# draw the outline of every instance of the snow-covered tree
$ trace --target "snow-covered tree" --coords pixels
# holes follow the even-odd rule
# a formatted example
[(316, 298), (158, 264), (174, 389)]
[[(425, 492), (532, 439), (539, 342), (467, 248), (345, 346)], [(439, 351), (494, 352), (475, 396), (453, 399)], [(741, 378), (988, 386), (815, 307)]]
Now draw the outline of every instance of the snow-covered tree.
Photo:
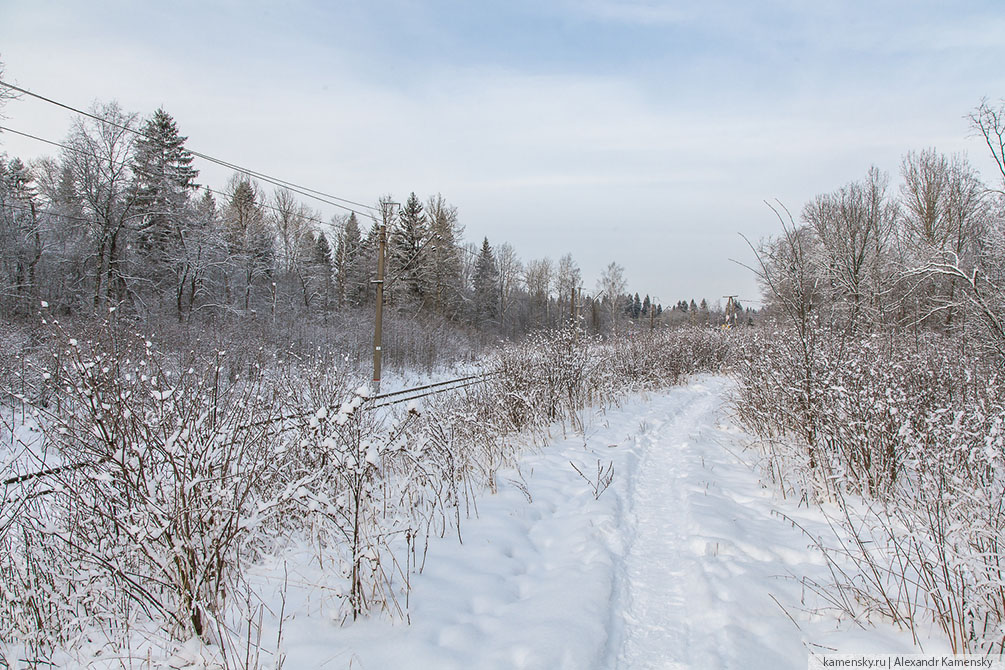
[[(909, 152), (902, 163), (903, 240), (909, 256), (908, 264), (915, 267), (948, 263), (961, 266), (965, 274), (977, 262), (990, 220), (986, 190), (975, 170), (963, 156), (946, 156), (931, 149), (918, 153)], [(959, 282), (953, 276), (928, 274), (921, 291), (911, 291), (917, 302), (918, 320), (928, 320), (931, 325), (941, 324), (947, 328), (953, 327)]]
[(883, 316), (886, 299), (894, 278), (888, 254), (898, 218), (898, 207), (887, 195), (888, 176), (873, 166), (864, 180), (853, 182), (830, 194), (819, 196), (804, 208), (802, 218), (812, 229), (820, 243), (815, 263), (822, 282), (830, 291), (829, 301), (836, 324), (855, 331), (864, 317), (874, 323)]
[(247, 175), (235, 174), (231, 181), (229, 201), (223, 211), (222, 220), (223, 228), (231, 263), (236, 269), (243, 282), (243, 309), (250, 310), (252, 289), (255, 281), (271, 272), (273, 257), (273, 237), (268, 229), (259, 189)]
[(610, 327), (613, 331), (617, 332), (617, 325), (622, 313), (621, 301), (627, 286), (624, 276), (624, 268), (615, 262), (611, 262), (602, 273), (597, 283), (597, 292), (607, 311)]
[(365, 303), (368, 299), (370, 274), (373, 270), (366, 265), (367, 256), (357, 218), (354, 212), (347, 217), (333, 219), (333, 225), (337, 231), (337, 239), (334, 252), (333, 268), (336, 284), (337, 301), (340, 308), (346, 305), (357, 306)]
[(474, 290), (474, 316), (476, 324), (485, 325), (496, 320), (499, 315), (499, 275), (493, 251), (486, 236), (483, 241), (480, 253), (477, 258), (473, 280)]
[(313, 218), (307, 207), (296, 198), (293, 192), (286, 188), (280, 187), (274, 191), (271, 205), (269, 209), (273, 227), (276, 232), (278, 244), (278, 269), (289, 275), (296, 275), (300, 273), (302, 265), (308, 261), (313, 251), (313, 244), (315, 237), (310, 221)]
[(178, 238), (183, 225), (184, 211), (191, 193), (195, 190), (198, 171), (192, 167), (193, 155), (183, 146), (187, 138), (179, 134), (175, 121), (165, 110), (159, 107), (140, 129), (140, 135), (136, 141), (132, 164), (137, 213), (142, 217), (137, 226), (139, 232), (138, 241), (147, 260), (162, 264), (170, 254), (167, 250)]
[(387, 248), (387, 274), (390, 278), (389, 285), (393, 283), (394, 299), (399, 302), (423, 305), (430, 295), (431, 287), (434, 282), (429, 246), (429, 224), (423, 206), (414, 192), (409, 197), (396, 220), (396, 224), (389, 229)]
[(556, 286), (558, 293), (558, 299), (560, 304), (560, 308), (565, 310), (569, 315), (570, 321), (573, 316), (570, 312), (572, 295), (582, 284), (581, 272), (579, 267), (572, 257), (571, 253), (566, 253), (559, 261), (556, 279)]
[(309, 308), (309, 296), (316, 294), (320, 297), (322, 309), (328, 310), (330, 304), (333, 286), (333, 277), (334, 273), (332, 248), (325, 233), (319, 231), (315, 234), (310, 255), (308, 276), (312, 287), (312, 291), (304, 290), (305, 302)]
[(433, 239), (431, 245), (431, 296), (435, 309), (449, 320), (457, 317), (462, 307), (463, 286), (461, 254), (458, 244), (464, 230), (458, 222), (457, 208), (448, 204), (442, 196), (438, 194), (429, 198), (425, 207)]
[(106, 121), (89, 118), (75, 120), (66, 142), (62, 157), (64, 183), (62, 189), (83, 216), (75, 224), (83, 223), (90, 247), (86, 261), (93, 279), (93, 307), (97, 311), (110, 302), (117, 303), (126, 299), (128, 288), (124, 264), (130, 236), (129, 224), (136, 216), (136, 196), (131, 168), (136, 137), (134, 133), (137, 116), (123, 111), (116, 102), (95, 106), (91, 109), (93, 116)]
[(187, 279), (190, 260), (186, 251), (186, 238), (190, 232), (192, 212), (189, 207), (189, 201), (196, 188), (195, 180), (199, 172), (192, 167), (193, 156), (184, 146), (186, 138), (180, 135), (173, 118), (161, 108), (142, 126), (135, 147), (132, 164), (137, 216), (137, 272), (152, 278), (156, 287), (172, 289), (176, 296), (180, 287)]
[(500, 307), (499, 311), (500, 321), (505, 325), (510, 321), (516, 312), (514, 305), (523, 280), (523, 266), (514, 248), (509, 243), (502, 243), (497, 249), (495, 254), (499, 280)]
[(539, 326), (549, 326), (549, 312), (554, 282), (554, 265), (551, 259), (547, 258), (530, 260), (526, 265), (524, 279), (529, 296), (533, 324)]
[(29, 313), (31, 298), (37, 295), (38, 287), (37, 268), (42, 255), (41, 216), (33, 175), (17, 157), (6, 161), (0, 154), (0, 288), (1, 304), (9, 300), (16, 311), (25, 314)]

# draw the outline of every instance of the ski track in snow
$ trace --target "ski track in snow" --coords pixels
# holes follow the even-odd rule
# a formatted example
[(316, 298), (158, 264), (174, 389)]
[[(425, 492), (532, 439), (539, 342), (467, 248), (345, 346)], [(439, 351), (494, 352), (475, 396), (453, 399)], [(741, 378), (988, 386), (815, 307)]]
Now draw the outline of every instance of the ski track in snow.
[[(806, 668), (808, 650), (895, 654), (914, 650), (909, 636), (886, 627), (867, 630), (807, 611), (813, 598), (793, 575), (826, 579), (826, 567), (805, 536), (774, 513), (780, 509), (822, 533), (827, 529), (818, 512), (799, 508), (760, 486), (756, 474), (737, 458), (739, 430), (728, 425), (723, 404), (731, 383), (723, 377), (701, 377), (687, 386), (624, 402), (624, 406), (588, 417), (585, 435), (556, 436), (550, 445), (521, 457), (519, 470), (499, 473), (499, 492), (478, 497), (478, 515), (462, 522), (463, 545), (449, 529), (444, 539), (431, 541), (424, 573), (413, 576), (409, 608), (411, 625), (375, 617), (342, 626), (330, 617), (331, 603), (317, 585), (334, 583), (303, 547), (284, 556), (290, 569), (283, 640), (287, 668), (392, 668), (577, 670), (591, 668), (638, 670), (654, 668)], [(615, 464), (615, 482), (598, 499), (570, 461), (587, 475), (595, 474), (598, 465)], [(262, 566), (259, 582), (274, 590), (273, 611), (277, 611), (283, 568)]]
[(644, 448), (630, 499), (633, 540), (624, 564), (624, 638), (615, 668), (768, 668), (805, 667), (805, 653), (796, 627), (770, 598), (770, 590), (785, 577), (788, 563), (800, 563), (802, 551), (786, 551), (786, 545), (807, 543), (801, 536), (793, 538), (788, 527), (743, 496), (761, 497), (750, 470), (732, 460), (726, 448), (732, 447), (722, 424), (722, 380), (714, 380), (659, 397), (648, 407), (645, 432), (639, 436)]

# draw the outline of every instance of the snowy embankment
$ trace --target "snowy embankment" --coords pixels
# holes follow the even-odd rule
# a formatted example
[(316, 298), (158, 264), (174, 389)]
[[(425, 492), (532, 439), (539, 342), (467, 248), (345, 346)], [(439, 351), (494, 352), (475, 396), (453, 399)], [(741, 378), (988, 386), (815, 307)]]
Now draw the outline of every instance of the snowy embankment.
[[(914, 650), (910, 636), (889, 628), (869, 629), (809, 612), (820, 605), (800, 583), (802, 576), (826, 581), (827, 567), (804, 534), (780, 517), (788, 514), (811, 532), (828, 532), (821, 515), (781, 500), (760, 486), (756, 474), (739, 459), (740, 433), (730, 426), (723, 406), (730, 382), (720, 377), (702, 377), (685, 387), (625, 402), (621, 408), (587, 418), (586, 434), (567, 437), (521, 459), (519, 469), (501, 473), (498, 494), (481, 497), (476, 516), (462, 523), (461, 535), (431, 542), (423, 574), (413, 575), (407, 611), (411, 624), (374, 619), (340, 625), (329, 616), (324, 591), (315, 587), (326, 582), (323, 568), (296, 552), (254, 574), (264, 593), (275, 592), (274, 613), (285, 612), (281, 647), (288, 667), (299, 668), (737, 668), (804, 668), (810, 651), (899, 653)], [(611, 464), (615, 475), (608, 489), (597, 492)]]

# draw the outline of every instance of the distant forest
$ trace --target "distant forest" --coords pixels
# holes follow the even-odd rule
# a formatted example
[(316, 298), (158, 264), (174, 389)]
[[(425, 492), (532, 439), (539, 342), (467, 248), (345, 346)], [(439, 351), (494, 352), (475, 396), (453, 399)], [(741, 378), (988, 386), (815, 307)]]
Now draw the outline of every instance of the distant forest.
[[(688, 297), (666, 307), (646, 294), (629, 293), (622, 266), (611, 262), (592, 291), (584, 287), (580, 269), (570, 253), (557, 260), (541, 258), (523, 262), (509, 243), (466, 242), (458, 209), (438, 193), (422, 199), (413, 192), (400, 202), (388, 194), (372, 205), (346, 201), (259, 173), (238, 169), (222, 189), (200, 184), (193, 154), (171, 115), (161, 108), (144, 120), (114, 103), (98, 104), (77, 118), (63, 140), (40, 138), (58, 150), (56, 156), (26, 161), (0, 153), (0, 314), (8, 323), (37, 315), (43, 302), (53, 314), (76, 318), (127, 319), (168, 327), (213, 323), (362, 324), (364, 312), (373, 315), (379, 239), (385, 230), (384, 304), (392, 318), (448, 330), (479, 341), (518, 337), (533, 331), (575, 325), (596, 335), (687, 324), (753, 323), (753, 313), (731, 300), (724, 306)], [(345, 213), (326, 219), (308, 204), (313, 198), (339, 207)]]

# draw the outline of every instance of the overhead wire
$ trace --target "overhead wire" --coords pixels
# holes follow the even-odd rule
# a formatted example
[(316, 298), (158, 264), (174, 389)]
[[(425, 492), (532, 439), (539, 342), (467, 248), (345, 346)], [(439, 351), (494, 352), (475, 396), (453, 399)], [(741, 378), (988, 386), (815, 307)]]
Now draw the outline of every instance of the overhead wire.
[(81, 217), (63, 213), (49, 209), (41, 209), (10, 202), (7, 202), (0, 206), (34, 213), (36, 215), (46, 215), (84, 223), (95, 223), (92, 218)]
[[(371, 212), (379, 212), (379, 208), (301, 185), (197, 151), (186, 149), (193, 156), (224, 167), (253, 176), (266, 182), (289, 189), (299, 194), (339, 208), (365, 216), (372, 216), (372, 214), (357, 211), (352, 207), (358, 207)], [(7, 82), (0, 80), (0, 85), (58, 107), (150, 140), (156, 140), (156, 138), (125, 124), (118, 123), (70, 105), (39, 94)]]
[[(82, 217), (47, 208), (35, 208), (25, 205), (8, 202), (3, 205), (10, 208), (28, 212), (32, 212), (36, 215), (47, 215), (67, 220), (90, 224), (94, 223), (94, 218)], [(7, 126), (0, 125), (0, 131), (10, 132), (22, 136), (57, 147), (76, 154), (96, 158), (101, 158), (95, 154), (90, 153), (63, 143), (13, 129)], [(197, 190), (203, 190), (224, 198), (230, 198), (231, 194), (211, 188), (202, 184)], [(313, 216), (301, 215), (303, 221), (329, 226), (330, 222)], [(277, 213), (283, 213), (282, 209), (264, 202), (258, 204), (264, 209), (272, 210)], [(369, 286), (371, 282), (365, 281), (363, 282), (352, 282), (348, 285), (354, 287)], [(367, 213), (354, 212), (367, 217)]]
[[(476, 384), (485, 383), (490, 379), (502, 374), (501, 370), (468, 376), (382, 394), (366, 398), (362, 411), (370, 411), (389, 406), (408, 402), (433, 395), (460, 390)], [(15, 485), (65, 472), (103, 465), (112, 460), (112, 456), (105, 456), (94, 461), (81, 461), (13, 476), (0, 482), (3, 487)], [(314, 414), (314, 410), (303, 410), (240, 425), (245, 429), (261, 427), (298, 419), (302, 419)]]
[[(8, 127), (0, 124), (0, 131), (8, 132), (60, 148), (73, 153), (94, 158), (101, 158), (96, 155), (60, 142), (48, 139)], [(204, 190), (227, 199), (232, 195), (212, 188), (206, 185), (200, 185), (198, 190)], [(324, 225), (330, 223), (318, 217), (302, 215), (303, 220)], [(281, 209), (273, 205), (266, 203), (261, 203), (261, 207), (280, 213), (284, 213)], [(363, 216), (372, 216), (368, 213), (363, 213), (351, 210), (354, 213)], [(65, 218), (74, 219), (80, 217), (65, 216)]]

